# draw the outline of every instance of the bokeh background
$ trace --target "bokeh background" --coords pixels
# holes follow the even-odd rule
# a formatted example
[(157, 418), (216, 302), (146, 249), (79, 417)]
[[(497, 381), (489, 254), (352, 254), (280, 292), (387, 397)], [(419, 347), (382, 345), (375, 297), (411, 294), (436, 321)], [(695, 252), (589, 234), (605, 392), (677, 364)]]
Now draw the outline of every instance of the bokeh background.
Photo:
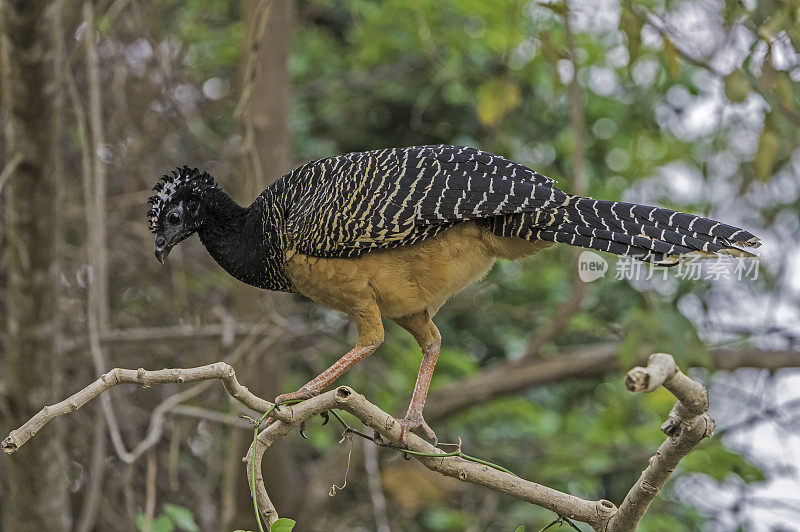
[[(709, 387), (718, 432), (687, 457), (642, 522), (641, 530), (800, 530), (800, 373), (790, 367), (800, 365), (800, 150), (800, 8), (795, 0), (604, 0), (600, 1), (366, 0), (189, 0), (2, 2), (3, 170), (0, 281), (0, 424), (3, 436), (45, 404), (66, 397), (112, 367), (157, 369), (230, 360), (243, 384), (265, 398), (294, 390), (348, 349), (356, 335), (347, 317), (294, 295), (267, 293), (239, 284), (218, 268), (195, 237), (173, 251), (165, 267), (155, 262), (144, 213), (156, 177), (184, 163), (208, 170), (243, 205), (287, 170), (306, 161), (350, 151), (434, 143), (470, 145), (509, 157), (558, 180), (563, 189), (600, 198), (634, 200), (709, 216), (746, 228), (763, 238), (757, 278), (684, 280), (673, 272), (640, 280), (615, 279), (616, 259), (607, 255), (610, 274), (589, 284), (578, 280), (575, 251), (559, 244), (522, 263), (500, 262), (487, 277), (445, 306), (436, 320), (445, 338), (425, 416), (445, 442), (461, 438), (465, 452), (503, 465), (526, 478), (584, 497), (620, 502), (664, 437), (658, 428), (675, 400), (665, 391), (634, 397), (621, 385), (624, 372), (647, 354), (664, 350)], [(241, 408), (216, 382), (198, 387), (169, 385), (146, 390), (123, 385), (46, 428), (15, 455), (0, 458), (0, 530), (103, 530), (230, 530), (255, 528), (242, 459), (252, 435)], [(460, 531), (539, 529), (555, 519), (551, 512), (434, 474), (390, 451), (346, 439), (335, 426), (310, 423), (307, 442), (294, 433), (267, 452), (264, 469), (266, 486), (281, 515), (299, 520), (299, 530)], [(388, 412), (403, 413), (421, 357), (411, 336), (388, 322), (386, 344), (342, 379)], [(45, 172), (18, 156), (21, 122), (37, 132)], [(31, 77), (19, 76), (25, 46), (46, 64)]]

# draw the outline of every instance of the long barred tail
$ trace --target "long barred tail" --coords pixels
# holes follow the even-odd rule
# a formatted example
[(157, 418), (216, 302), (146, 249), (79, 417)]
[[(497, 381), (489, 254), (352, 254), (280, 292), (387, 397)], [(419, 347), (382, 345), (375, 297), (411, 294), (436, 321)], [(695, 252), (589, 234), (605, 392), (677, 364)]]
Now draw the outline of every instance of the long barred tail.
[(645, 261), (668, 265), (677, 263), (681, 258), (695, 256), (713, 257), (720, 253), (735, 256), (753, 256), (742, 248), (751, 248), (760, 246), (760, 240), (752, 234), (742, 229), (710, 219), (662, 208), (623, 202), (605, 201), (572, 196), (563, 204), (554, 208), (500, 217), (494, 225), (494, 231), (505, 236), (516, 236), (531, 240), (535, 239), (565, 243), (575, 246), (610, 252), (619, 255), (631, 256)]

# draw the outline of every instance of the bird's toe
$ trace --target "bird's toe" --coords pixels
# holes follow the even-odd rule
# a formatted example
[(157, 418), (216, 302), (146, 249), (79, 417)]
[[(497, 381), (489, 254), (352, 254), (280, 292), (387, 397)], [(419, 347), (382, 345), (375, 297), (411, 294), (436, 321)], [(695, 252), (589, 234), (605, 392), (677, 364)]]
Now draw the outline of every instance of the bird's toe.
[(319, 394), (320, 391), (306, 388), (302, 388), (294, 392), (279, 395), (275, 399), (275, 404), (278, 405), (291, 401), (300, 401), (309, 399)]
[(407, 414), (405, 418), (400, 419), (396, 418), (396, 421), (402, 426), (401, 441), (408, 449), (408, 436), (411, 431), (419, 427), (422, 428), (427, 438), (432, 442), (434, 446), (438, 446), (438, 438), (435, 433), (425, 421), (420, 412), (419, 414)]

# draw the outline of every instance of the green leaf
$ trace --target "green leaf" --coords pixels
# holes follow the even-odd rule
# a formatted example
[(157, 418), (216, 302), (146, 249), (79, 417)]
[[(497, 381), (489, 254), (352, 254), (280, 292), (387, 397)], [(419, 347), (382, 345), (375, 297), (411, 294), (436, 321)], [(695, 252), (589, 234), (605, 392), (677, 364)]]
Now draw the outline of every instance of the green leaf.
[[(153, 519), (151, 528), (152, 532), (173, 532), (174, 526), (172, 521), (167, 515), (161, 515)], [(145, 530), (146, 519), (144, 514), (139, 514), (136, 519), (136, 528), (141, 531)]]
[(731, 102), (738, 103), (743, 102), (747, 97), (750, 92), (750, 84), (745, 73), (741, 69), (736, 69), (724, 78), (724, 88), (726, 96)]
[(194, 519), (192, 511), (184, 507), (170, 504), (165, 504), (163, 507), (164, 514), (170, 517), (175, 525), (180, 529), (189, 532), (198, 532), (199, 528)]
[(103, 34), (107, 32), (110, 25), (110, 21), (107, 15), (102, 17), (98, 18), (95, 25), (97, 31), (101, 34)]
[(276, 521), (270, 528), (270, 532), (291, 532), (293, 529), (296, 523), (294, 520), (287, 518), (281, 518)]
[(796, 94), (796, 87), (794, 83), (786, 72), (780, 72), (777, 81), (776, 91), (782, 105), (790, 109), (796, 108), (796, 103), (800, 94)]
[(167, 515), (161, 515), (154, 519), (152, 527), (152, 532), (174, 532), (174, 525), (172, 521)]
[(525, 527), (526, 526), (522, 525), (518, 527), (515, 532), (523, 532), (525, 531)]
[(499, 124), (505, 115), (519, 105), (521, 100), (521, 96), (519, 88), (515, 83), (507, 79), (501, 78), (493, 78), (479, 86), (477, 94), (478, 98), (477, 113), (480, 122), (485, 126), (495, 126)]
[(754, 165), (758, 179), (764, 182), (768, 181), (772, 175), (781, 145), (781, 140), (778, 134), (769, 127), (769, 123), (767, 121), (759, 139), (757, 151), (754, 161)]
[(764, 475), (762, 471), (742, 456), (726, 449), (722, 443), (717, 440), (709, 440), (708, 443), (704, 443), (684, 458), (680, 465), (684, 470), (706, 474), (718, 481), (722, 482), (731, 474), (736, 474), (746, 482), (759, 482), (764, 480)]

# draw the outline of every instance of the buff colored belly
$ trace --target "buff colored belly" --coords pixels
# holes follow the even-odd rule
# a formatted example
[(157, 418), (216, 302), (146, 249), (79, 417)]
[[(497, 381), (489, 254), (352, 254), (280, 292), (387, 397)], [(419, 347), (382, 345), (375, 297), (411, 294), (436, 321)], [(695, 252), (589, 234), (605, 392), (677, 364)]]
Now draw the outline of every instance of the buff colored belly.
[(371, 252), (352, 258), (317, 258), (295, 253), (287, 262), (287, 274), (302, 294), (329, 307), (352, 314), (357, 313), (367, 301), (376, 301), (384, 318), (397, 318), (427, 310), (432, 317), (442, 304), (476, 280), (485, 275), (498, 257), (517, 258), (530, 254), (544, 246), (540, 243), (497, 237), (471, 221), (454, 226), (434, 237), (413, 245)]

